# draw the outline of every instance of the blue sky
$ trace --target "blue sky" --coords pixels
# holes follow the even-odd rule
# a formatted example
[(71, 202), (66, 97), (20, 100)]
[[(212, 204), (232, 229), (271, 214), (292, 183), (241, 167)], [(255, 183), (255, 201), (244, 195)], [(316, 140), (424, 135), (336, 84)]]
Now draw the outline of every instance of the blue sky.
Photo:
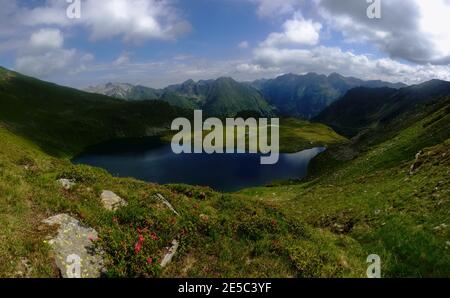
[(64, 0), (24, 0), (20, 1), (0, 0), (0, 65), (49, 81), (80, 88), (107, 82), (125, 82), (155, 87), (161, 87), (191, 79), (197, 80), (229, 76), (242, 81), (274, 77), (288, 72), (299, 73), (314, 72), (326, 74), (334, 72), (366, 79), (378, 79), (416, 83), (435, 78), (450, 80), (450, 34), (446, 28), (450, 27), (450, 3), (446, 0), (412, 1), (392, 0), (380, 0), (381, 19), (369, 19), (366, 12), (369, 5), (365, 0), (160, 0), (80, 0), (81, 15), (79, 19), (69, 19), (66, 14), (68, 3)]

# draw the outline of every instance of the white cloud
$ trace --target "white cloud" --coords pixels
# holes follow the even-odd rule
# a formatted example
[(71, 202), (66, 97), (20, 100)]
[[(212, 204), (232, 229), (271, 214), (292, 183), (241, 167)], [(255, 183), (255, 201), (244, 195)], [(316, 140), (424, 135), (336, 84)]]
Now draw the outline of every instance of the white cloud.
[[(366, 1), (354, 0), (343, 1), (327, 0), (314, 0), (319, 15), (312, 19), (305, 20), (299, 12), (295, 13), (294, 8), (290, 10), (292, 16), (283, 24), (281, 32), (270, 33), (253, 51), (253, 58), (236, 66), (238, 72), (256, 76), (275, 76), (281, 73), (299, 73), (314, 72), (326, 74), (337, 72), (347, 76), (353, 76), (365, 79), (380, 79), (393, 82), (401, 81), (412, 84), (436, 78), (450, 81), (450, 32), (445, 25), (450, 14), (450, 0), (421, 1), (413, 0), (408, 3), (400, 0), (382, 1), (382, 20), (372, 20), (367, 17), (366, 12), (368, 5)], [(344, 50), (339, 46), (331, 47), (320, 45), (322, 29), (328, 33), (322, 39), (330, 38), (329, 31), (334, 30), (343, 34), (344, 38), (340, 43), (359, 43), (365, 46), (376, 45), (381, 53), (367, 54)], [(257, 1), (261, 10), (264, 1)], [(318, 20), (323, 20), (324, 27)]]
[(243, 63), (236, 66), (236, 70), (239, 72), (254, 74), (258, 74), (264, 72), (265, 70), (264, 68), (259, 65), (247, 63)]
[(348, 42), (369, 43), (376, 45), (383, 52), (394, 58), (398, 58), (421, 64), (450, 64), (450, 30), (448, 30), (448, 21), (450, 13), (450, 1), (446, 0), (412, 0), (408, 1), (398, 0), (382, 1), (382, 18), (378, 20), (372, 20), (366, 17), (367, 2), (358, 0), (337, 1), (333, 0), (315, 0), (319, 13), (328, 23), (329, 27), (342, 33)]
[(124, 52), (126, 53), (122, 53), (115, 61), (114, 59), (113, 65), (119, 66), (122, 65), (130, 63), (130, 54), (128, 52)]
[[(191, 25), (180, 17), (178, 12), (172, 5), (172, 0), (110, 0), (106, 1), (90, 0), (83, 0), (81, 7), (81, 19), (69, 19), (66, 14), (68, 5), (66, 1), (56, 0), (47, 0), (44, 5), (32, 8), (11, 4), (9, 0), (0, 0), (0, 4), (2, 8), (0, 24), (14, 24), (16, 31), (23, 31), (26, 27), (47, 26), (57, 26), (64, 27), (83, 26), (89, 29), (91, 40), (99, 40), (120, 37), (127, 42), (139, 42), (144, 40), (155, 39), (169, 40), (175, 39), (191, 30)], [(0, 34), (6, 35), (8, 31), (2, 28)]]
[(26, 47), (17, 52), (15, 63), (15, 69), (25, 74), (42, 78), (51, 78), (60, 75), (75, 74), (86, 68), (85, 64), (92, 62), (94, 59), (93, 55), (81, 53), (75, 49), (68, 49), (64, 48), (64, 38), (63, 33), (58, 29), (48, 28), (44, 28), (31, 33)]
[(63, 46), (64, 40), (62, 33), (59, 29), (41, 29), (31, 35), (29, 42), (29, 47), (34, 50), (43, 51), (58, 49)]
[(53, 78), (60, 74), (75, 74), (82, 70), (86, 66), (82, 63), (92, 59), (90, 55), (81, 55), (74, 49), (67, 50), (65, 49), (59, 49), (47, 52), (42, 54), (34, 55), (27, 55), (21, 56), (16, 59), (16, 70), (23, 73), (33, 76), (36, 76), (42, 78)]
[(87, 0), (83, 6), (83, 16), (81, 20), (83, 24), (91, 29), (91, 38), (95, 40), (118, 36), (122, 36), (125, 41), (138, 41), (148, 39), (173, 39), (191, 30), (189, 23), (180, 19), (174, 9), (169, 5), (169, 1), (153, 0), (111, 0), (107, 2), (95, 0)]
[(322, 25), (320, 23), (309, 20), (305, 20), (300, 13), (295, 13), (293, 18), (286, 21), (283, 25), (284, 32), (280, 33), (271, 33), (268, 37), (263, 43), (264, 46), (272, 47), (274, 46), (294, 44), (299, 45), (315, 45), (319, 42), (320, 36), (320, 30), (322, 29)]
[(299, 6), (303, 1), (301, 0), (262, 0), (248, 0), (258, 5), (257, 12), (260, 17), (267, 17), (280, 16), (293, 13)]
[(248, 41), (243, 41), (238, 44), (238, 48), (245, 49), (249, 48), (250, 45)]
[[(68, 3), (62, 0), (47, 0), (34, 7), (26, 5), (19, 1), (0, 0), (0, 52), (12, 52), (15, 56), (15, 69), (26, 74), (45, 79), (53, 79), (62, 75), (75, 74), (93, 67), (93, 56), (75, 49), (64, 47), (64, 36), (70, 36), (75, 33), (75, 29), (85, 28), (91, 40), (96, 41), (114, 38), (121, 38), (124, 42), (134, 44), (153, 39), (164, 40), (173, 40), (191, 30), (190, 24), (181, 18), (179, 13), (173, 6), (173, 0), (110, 0), (106, 1), (90, 0), (82, 0), (81, 19), (69, 19), (66, 14)], [(130, 63), (129, 53), (125, 53), (110, 64), (116, 67)]]

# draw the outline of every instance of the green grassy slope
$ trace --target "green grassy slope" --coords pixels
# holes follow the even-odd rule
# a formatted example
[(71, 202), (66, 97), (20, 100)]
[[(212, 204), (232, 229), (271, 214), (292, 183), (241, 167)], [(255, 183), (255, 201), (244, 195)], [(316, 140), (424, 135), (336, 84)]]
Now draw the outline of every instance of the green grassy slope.
[[(345, 237), (350, 237), (358, 247), (357, 251), (346, 250), (346, 257), (361, 258), (373, 253), (380, 255), (383, 265), (383, 276), (391, 277), (450, 276), (450, 256), (448, 252), (450, 235), (449, 225), (450, 205), (450, 174), (449, 170), (450, 134), (450, 119), (448, 105), (405, 129), (396, 132), (396, 136), (381, 142), (361, 153), (353, 160), (344, 162), (340, 159), (342, 149), (331, 150), (318, 158), (315, 164), (315, 176), (302, 184), (270, 188), (256, 188), (241, 192), (250, 197), (258, 196), (263, 202), (270, 202), (284, 214), (303, 219), (308, 225)], [(415, 162), (415, 153), (423, 149), (423, 154)], [(417, 170), (410, 176), (410, 168), (415, 163)], [(440, 135), (437, 131), (445, 131), (445, 135)]]
[(338, 134), (332, 129), (324, 124), (311, 122), (292, 118), (285, 118), (280, 120), (280, 152), (291, 153), (314, 147), (325, 147), (334, 146), (347, 142), (346, 138)]

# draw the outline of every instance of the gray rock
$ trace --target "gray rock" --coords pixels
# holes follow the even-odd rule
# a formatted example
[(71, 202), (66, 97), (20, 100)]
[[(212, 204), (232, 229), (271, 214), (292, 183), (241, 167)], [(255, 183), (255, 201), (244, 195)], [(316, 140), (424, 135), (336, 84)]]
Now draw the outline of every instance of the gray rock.
[(98, 238), (97, 230), (81, 225), (79, 221), (72, 217), (66, 214), (60, 214), (42, 221), (51, 226), (58, 225), (57, 235), (47, 242), (53, 249), (55, 256), (55, 262), (63, 278), (100, 278), (104, 269), (102, 256), (103, 252), (95, 247), (93, 242)]
[(411, 165), (409, 173), (411, 175), (415, 174), (422, 163), (420, 159), (423, 154), (423, 152), (421, 149), (415, 156), (415, 162)]
[(77, 184), (73, 181), (68, 179), (60, 179), (57, 181), (64, 189), (69, 190)]
[(179, 246), (179, 242), (177, 240), (173, 240), (172, 243), (172, 247), (168, 248), (168, 250), (163, 259), (160, 265), (163, 268), (169, 264), (172, 260), (177, 251)]
[(101, 200), (104, 207), (106, 209), (110, 211), (115, 211), (119, 208), (127, 205), (127, 202), (118, 196), (113, 192), (108, 190), (104, 190), (101, 195)]

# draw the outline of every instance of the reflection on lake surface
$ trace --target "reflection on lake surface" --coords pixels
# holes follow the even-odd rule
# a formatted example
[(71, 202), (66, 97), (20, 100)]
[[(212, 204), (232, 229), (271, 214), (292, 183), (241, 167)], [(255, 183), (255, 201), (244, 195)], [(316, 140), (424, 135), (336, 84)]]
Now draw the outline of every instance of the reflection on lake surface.
[(170, 145), (155, 144), (154, 142), (138, 143), (134, 141), (127, 144), (122, 141), (118, 143), (110, 142), (87, 151), (74, 159), (74, 164), (85, 164), (97, 167), (103, 168), (112, 174), (121, 177), (133, 177), (141, 180), (163, 184), (181, 183), (195, 185), (209, 186), (220, 191), (234, 191), (248, 187), (265, 185), (276, 180), (297, 179), (305, 177), (310, 160), (326, 149), (324, 148), (315, 148), (291, 154), (280, 154), (279, 162), (274, 165), (260, 165), (260, 154), (214, 154), (210, 155), (205, 153), (199, 154), (185, 154), (177, 155), (173, 153)]

